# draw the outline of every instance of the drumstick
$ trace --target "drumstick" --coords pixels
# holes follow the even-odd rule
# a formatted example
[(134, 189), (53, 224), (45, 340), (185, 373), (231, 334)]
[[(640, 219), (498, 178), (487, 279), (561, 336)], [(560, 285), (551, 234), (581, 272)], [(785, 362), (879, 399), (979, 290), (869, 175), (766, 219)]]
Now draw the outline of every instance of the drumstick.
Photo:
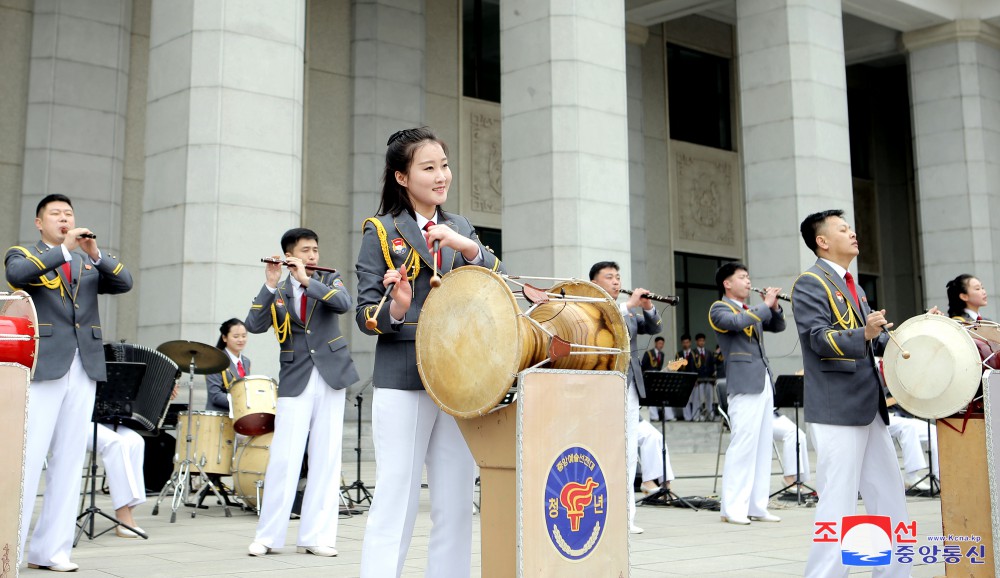
[(896, 345), (900, 349), (901, 353), (903, 359), (910, 359), (910, 353), (902, 347), (902, 346), (898, 341), (893, 333), (886, 329), (885, 323), (882, 327), (882, 331), (886, 333), (889, 337)]
[(373, 330), (378, 326), (377, 318), (382, 307), (386, 299), (393, 289), (396, 283), (390, 283), (386, 288), (381, 300), (380, 300), (372, 317), (366, 320), (365, 325), (368, 330)]
[(438, 277), (437, 263), (440, 252), (440, 240), (434, 240), (433, 245), (432, 259), (433, 263), (433, 273), (430, 282), (431, 288), (435, 288), (441, 285), (441, 280), (439, 276)]

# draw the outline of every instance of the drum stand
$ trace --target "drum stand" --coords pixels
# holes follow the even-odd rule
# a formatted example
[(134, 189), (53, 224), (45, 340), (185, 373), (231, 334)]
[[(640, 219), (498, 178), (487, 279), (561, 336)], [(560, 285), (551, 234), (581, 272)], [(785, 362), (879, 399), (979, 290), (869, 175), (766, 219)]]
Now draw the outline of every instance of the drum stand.
[[(362, 501), (367, 501), (370, 507), (372, 500), (372, 495), (367, 488), (361, 478), (361, 459), (362, 451), (361, 447), (362, 431), (362, 416), (363, 392), (371, 382), (370, 379), (359, 391), (356, 396), (357, 418), (357, 446), (355, 447), (356, 457), (357, 478), (351, 485), (342, 487), (342, 501), (345, 495), (356, 506), (360, 507)], [(356, 497), (352, 500), (349, 493), (352, 489), (356, 491)]]
[[(191, 478), (190, 468), (193, 464), (203, 484), (207, 485), (223, 505), (226, 517), (232, 517), (228, 503), (222, 496), (212, 481), (202, 469), (200, 464), (191, 459), (191, 449), (193, 440), (191, 424), (192, 420), (193, 395), (194, 379), (196, 366), (193, 354), (189, 364), (189, 375), (188, 388), (189, 392), (185, 456), (184, 460), (179, 463), (177, 469), (163, 487), (153, 508), (152, 515), (158, 515), (160, 505), (170, 488), (173, 487), (173, 494), (171, 508), (171, 523), (175, 522), (178, 508), (183, 504), (187, 504), (189, 498)], [(196, 517), (196, 511), (191, 511), (191, 518)]]

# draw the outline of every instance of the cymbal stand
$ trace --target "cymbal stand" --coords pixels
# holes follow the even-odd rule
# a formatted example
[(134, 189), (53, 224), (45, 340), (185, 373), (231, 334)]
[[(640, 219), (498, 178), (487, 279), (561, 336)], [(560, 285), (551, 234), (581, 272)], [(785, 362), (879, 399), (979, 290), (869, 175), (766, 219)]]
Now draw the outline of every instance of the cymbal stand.
[[(175, 523), (177, 511), (181, 505), (187, 503), (190, 491), (191, 475), (191, 464), (196, 469), (203, 484), (207, 485), (223, 505), (226, 517), (232, 516), (228, 503), (222, 496), (214, 484), (201, 468), (200, 464), (191, 459), (191, 449), (193, 444), (192, 425), (192, 417), (194, 378), (196, 366), (194, 354), (192, 355), (189, 366), (188, 394), (189, 392), (185, 456), (162, 489), (152, 511), (152, 515), (158, 514), (160, 504), (166, 496), (169, 488), (173, 487), (171, 509), (171, 523)], [(196, 515), (196, 511), (192, 510), (191, 515), (193, 519)]]

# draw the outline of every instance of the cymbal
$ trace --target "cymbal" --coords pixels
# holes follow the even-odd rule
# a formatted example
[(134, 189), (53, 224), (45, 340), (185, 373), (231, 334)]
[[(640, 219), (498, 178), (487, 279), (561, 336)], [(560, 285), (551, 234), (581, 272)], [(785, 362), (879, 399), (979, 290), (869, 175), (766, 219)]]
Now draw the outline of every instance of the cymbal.
[(223, 351), (207, 344), (184, 340), (176, 340), (163, 343), (156, 348), (177, 364), (181, 371), (188, 372), (193, 357), (195, 366), (194, 374), (204, 375), (221, 371), (229, 367), (229, 360)]

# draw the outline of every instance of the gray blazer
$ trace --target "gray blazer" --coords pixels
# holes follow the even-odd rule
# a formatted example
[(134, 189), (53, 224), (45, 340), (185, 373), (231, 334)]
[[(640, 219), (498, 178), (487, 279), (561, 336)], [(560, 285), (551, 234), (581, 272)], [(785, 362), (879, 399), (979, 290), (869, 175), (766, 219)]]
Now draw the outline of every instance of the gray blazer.
[(295, 305), (293, 284), (287, 275), (279, 284), (273, 294), (265, 284), (254, 300), (245, 322), (248, 332), (260, 334), (274, 327), (280, 346), (280, 360), (278, 397), (295, 397), (304, 391), (314, 365), (329, 386), (336, 390), (345, 388), (360, 379), (352, 360), (347, 341), (341, 333), (337, 316), (351, 309), (351, 299), (339, 273), (316, 272), (311, 277), (307, 290), (307, 320), (300, 319), (299, 307)]
[(716, 338), (725, 362), (725, 372), (728, 395), (743, 394), (760, 394), (764, 389), (764, 379), (766, 371), (773, 388), (775, 379), (767, 358), (762, 341), (762, 332), (767, 331), (777, 333), (783, 331), (786, 326), (782, 309), (775, 312), (763, 302), (744, 311), (741, 306), (726, 298), (712, 303), (709, 314), (709, 321), (716, 334)]
[[(358, 301), (356, 309), (357, 326), (365, 333), (378, 336), (373, 374), (373, 382), (376, 387), (411, 390), (424, 389), (416, 366), (415, 351), (416, 329), (422, 306), (430, 290), (430, 279), (432, 275), (432, 258), (424, 237), (414, 218), (404, 211), (397, 216), (383, 215), (366, 220), (356, 269), (358, 278)], [(390, 265), (386, 259), (391, 259), (391, 266), (397, 269), (406, 262), (409, 276), (419, 267), (416, 278), (410, 280), (413, 291), (411, 304), (401, 324), (395, 325), (391, 323), (389, 312), (391, 297), (387, 299), (376, 319), (378, 324), (374, 330), (367, 329), (366, 320), (374, 315), (375, 310), (384, 293), (383, 278)], [(501, 261), (481, 243), (473, 227), (466, 218), (439, 210), (440, 224), (445, 224), (479, 244), (484, 259), (482, 266), (495, 272), (504, 272)], [(447, 247), (442, 247), (439, 276), (468, 263), (461, 253)]]
[(96, 381), (106, 380), (106, 370), (102, 331), (97, 298), (99, 294), (120, 294), (129, 291), (134, 283), (130, 273), (114, 256), (102, 251), (100, 263), (94, 266), (88, 256), (72, 252), (71, 279), (66, 278), (62, 266), (66, 262), (61, 247), (49, 248), (43, 241), (39, 241), (31, 248), (15, 246), (8, 250), (5, 257), (6, 279), (11, 287), (24, 290), (31, 296), (38, 318), (39, 350), (34, 377), (35, 382), (61, 378), (68, 372), (73, 360), (75, 350), (79, 350), (84, 368), (89, 378)]
[(662, 329), (662, 322), (658, 311), (654, 307), (650, 313), (638, 308), (639, 313), (630, 310), (624, 317), (625, 324), (628, 329), (630, 337), (630, 362), (628, 370), (628, 383), (635, 386), (640, 399), (645, 397), (644, 379), (642, 369), (642, 357), (644, 352), (638, 348), (638, 334), (652, 335), (659, 334)]
[(879, 376), (873, 358), (882, 354), (889, 336), (884, 332), (872, 341), (866, 341), (864, 335), (865, 320), (870, 311), (863, 288), (856, 286), (861, 308), (860, 312), (842, 278), (825, 262), (817, 260), (816, 264), (800, 275), (793, 285), (792, 305), (802, 350), (804, 369), (804, 408), (806, 422), (835, 425), (864, 426), (869, 425), (878, 413), (888, 425), (888, 414)]
[[(223, 371), (206, 375), (207, 395), (206, 411), (230, 412), (230, 407), (227, 394), (232, 383), (240, 379), (238, 369), (235, 363), (230, 359), (230, 366)], [(251, 360), (247, 357), (241, 354), (240, 358), (243, 363), (245, 375), (250, 375)], [(223, 353), (229, 358), (228, 353)]]

